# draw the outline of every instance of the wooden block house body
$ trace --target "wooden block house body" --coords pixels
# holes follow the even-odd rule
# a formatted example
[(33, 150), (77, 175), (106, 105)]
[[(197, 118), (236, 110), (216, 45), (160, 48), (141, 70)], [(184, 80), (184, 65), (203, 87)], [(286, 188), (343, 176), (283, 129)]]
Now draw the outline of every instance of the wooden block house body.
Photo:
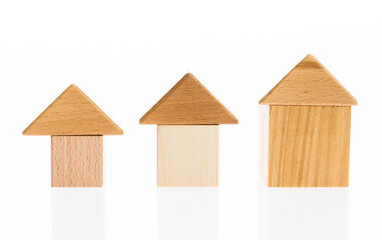
[(51, 135), (51, 183), (52, 187), (102, 187), (103, 183), (103, 135), (118, 135), (123, 134), (123, 131), (75, 85), (71, 85), (34, 121), (23, 132), (24, 135)]
[(218, 186), (218, 180), (219, 124), (237, 124), (238, 120), (195, 78), (192, 74), (188, 73), (160, 100), (140, 119), (140, 124), (157, 124), (157, 186), (164, 186), (195, 187), (206, 186)]
[(349, 176), (350, 131), (351, 113), (351, 105), (357, 105), (357, 101), (312, 55), (308, 55), (293, 69), (260, 101), (262, 114), (262, 125), (260, 130), (263, 131), (262, 138), (262, 169), (269, 187), (348, 187)]

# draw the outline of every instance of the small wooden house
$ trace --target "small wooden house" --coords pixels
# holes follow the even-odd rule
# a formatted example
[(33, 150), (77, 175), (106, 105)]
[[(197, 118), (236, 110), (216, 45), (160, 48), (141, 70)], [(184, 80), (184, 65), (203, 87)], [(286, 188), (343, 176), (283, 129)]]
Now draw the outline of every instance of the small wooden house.
[(313, 55), (308, 55), (294, 68), (260, 101), (263, 117), (263, 142), (262, 166), (264, 175), (270, 187), (348, 187), (349, 175), (351, 105), (357, 105), (357, 101), (325, 68)]
[(195, 187), (202, 186), (218, 186), (218, 152), (219, 124), (237, 124), (238, 120), (195, 78), (192, 74), (188, 73), (143, 116), (140, 120), (140, 124), (157, 124), (157, 186), (166, 186)]
[(51, 135), (51, 183), (52, 187), (102, 187), (103, 183), (103, 135), (120, 135), (124, 132), (75, 85), (71, 85), (24, 130), (23, 135)]

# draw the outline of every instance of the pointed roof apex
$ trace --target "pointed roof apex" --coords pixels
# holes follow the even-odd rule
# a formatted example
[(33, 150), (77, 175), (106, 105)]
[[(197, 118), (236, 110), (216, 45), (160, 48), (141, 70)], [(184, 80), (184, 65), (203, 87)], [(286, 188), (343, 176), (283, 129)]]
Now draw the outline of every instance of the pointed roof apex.
[(286, 75), (269, 93), (260, 100), (259, 104), (272, 105), (317, 105), (344, 106), (357, 105), (357, 101), (334, 77), (315, 57), (309, 54)]
[(309, 59), (313, 60), (318, 61), (313, 55), (308, 53), (303, 60), (305, 59)]
[(238, 120), (199, 82), (191, 73), (188, 73), (174, 86), (140, 119), (140, 124), (158, 124), (181, 125), (197, 125), (220, 124), (237, 124)]
[(98, 106), (75, 85), (72, 84), (52, 103), (24, 130), (23, 135), (120, 135), (124, 133)]

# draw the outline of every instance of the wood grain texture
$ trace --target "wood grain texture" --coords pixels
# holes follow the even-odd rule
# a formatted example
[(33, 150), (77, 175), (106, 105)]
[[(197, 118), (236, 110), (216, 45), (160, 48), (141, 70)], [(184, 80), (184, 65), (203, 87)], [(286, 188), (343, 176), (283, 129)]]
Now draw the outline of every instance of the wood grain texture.
[(169, 186), (182, 187), (214, 187), (218, 185), (218, 149), (219, 129), (219, 125), (175, 125), (158, 125), (158, 160), (157, 185), (165, 187)]
[(269, 138), (268, 171), (268, 186), (273, 187), (348, 187), (349, 171), (350, 135), (351, 107), (321, 106), (269, 106)]
[(188, 73), (153, 106), (140, 120), (140, 124), (160, 124), (164, 125), (168, 124), (175, 125), (175, 124), (184, 125), (190, 124), (194, 125), (207, 124), (237, 124), (238, 120), (199, 82), (192, 74)]
[(72, 84), (50, 105), (47, 108), (43, 113), (24, 130), (23, 134), (26, 135), (120, 135), (124, 132), (89, 98), (76, 86)]
[(102, 187), (103, 183), (103, 136), (51, 136), (51, 181), (52, 187)]
[(319, 105), (344, 106), (357, 105), (357, 101), (334, 77), (318, 60), (311, 55), (307, 55), (304, 59), (283, 78), (267, 95), (260, 100), (260, 104), (275, 105)]

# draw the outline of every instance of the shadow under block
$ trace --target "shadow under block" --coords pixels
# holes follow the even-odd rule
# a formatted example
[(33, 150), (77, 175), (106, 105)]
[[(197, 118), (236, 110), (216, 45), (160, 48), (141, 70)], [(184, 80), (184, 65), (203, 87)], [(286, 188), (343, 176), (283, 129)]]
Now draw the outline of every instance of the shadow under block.
[(269, 108), (269, 117), (268, 174), (268, 186), (273, 187), (347, 187), (349, 179), (350, 126), (351, 118), (351, 106), (277, 106), (271, 105)]
[(158, 125), (157, 132), (158, 142), (157, 151), (157, 182), (158, 186), (193, 187), (213, 187), (218, 186), (218, 153), (219, 125)]
[(51, 136), (51, 181), (52, 187), (102, 187), (103, 183), (103, 136)]

